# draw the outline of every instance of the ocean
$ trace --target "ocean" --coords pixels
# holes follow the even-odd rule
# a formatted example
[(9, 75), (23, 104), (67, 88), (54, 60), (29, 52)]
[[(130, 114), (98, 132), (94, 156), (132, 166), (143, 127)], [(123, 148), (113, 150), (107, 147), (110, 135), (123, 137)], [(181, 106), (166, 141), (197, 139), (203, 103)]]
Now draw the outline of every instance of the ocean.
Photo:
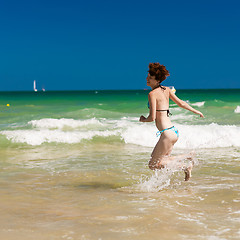
[(1, 210), (0, 221), (0, 239), (26, 240), (30, 239), (45, 240), (53, 239), (108, 240), (128, 239), (135, 240), (155, 239), (168, 240), (182, 239), (201, 240), (219, 240), (240, 239), (240, 89), (223, 89), (219, 90), (177, 90), (176, 95), (204, 114), (204, 119), (177, 106), (174, 102), (170, 102), (171, 120), (178, 129), (180, 137), (171, 154), (175, 156), (195, 151), (195, 164), (190, 181), (185, 182), (183, 170), (178, 169), (164, 169), (152, 172), (147, 166), (152, 151), (157, 141), (155, 123), (139, 123), (139, 116), (148, 114), (147, 102), (148, 90), (91, 91), (1, 92), (0, 93), (0, 205)]

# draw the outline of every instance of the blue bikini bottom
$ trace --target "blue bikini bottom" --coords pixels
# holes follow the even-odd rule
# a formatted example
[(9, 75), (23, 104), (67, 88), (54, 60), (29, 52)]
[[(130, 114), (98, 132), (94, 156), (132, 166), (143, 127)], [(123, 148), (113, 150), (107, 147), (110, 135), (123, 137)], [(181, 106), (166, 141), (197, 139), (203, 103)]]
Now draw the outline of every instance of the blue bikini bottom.
[(171, 130), (175, 132), (177, 136), (178, 137), (179, 137), (179, 133), (176, 127), (172, 126), (172, 127), (164, 129), (160, 131), (157, 131), (156, 136), (159, 137), (163, 132), (167, 130)]

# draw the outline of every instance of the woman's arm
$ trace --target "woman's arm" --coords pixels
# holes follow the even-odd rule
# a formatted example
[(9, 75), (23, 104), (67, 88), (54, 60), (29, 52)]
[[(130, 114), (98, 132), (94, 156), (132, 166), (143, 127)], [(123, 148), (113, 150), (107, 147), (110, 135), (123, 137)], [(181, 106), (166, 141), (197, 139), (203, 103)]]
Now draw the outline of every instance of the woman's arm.
[(149, 106), (149, 116), (146, 118), (142, 115), (139, 120), (141, 122), (151, 122), (155, 120), (156, 118), (156, 100), (153, 93), (151, 91), (148, 96)]
[(169, 92), (169, 96), (171, 100), (175, 102), (178, 106), (182, 108), (190, 111), (196, 114), (200, 115), (200, 117), (204, 118), (204, 115), (199, 111), (195, 109), (190, 106), (184, 101), (180, 99), (170, 90)]

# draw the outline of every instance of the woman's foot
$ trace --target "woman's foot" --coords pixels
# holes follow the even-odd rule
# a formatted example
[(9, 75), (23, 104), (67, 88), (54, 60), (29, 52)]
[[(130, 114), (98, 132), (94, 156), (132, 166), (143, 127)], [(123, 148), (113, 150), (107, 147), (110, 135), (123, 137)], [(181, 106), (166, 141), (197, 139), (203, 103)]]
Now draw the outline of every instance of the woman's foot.
[(189, 166), (183, 169), (185, 174), (185, 181), (187, 181), (191, 178), (191, 174), (192, 170), (194, 164), (193, 161), (191, 161)]

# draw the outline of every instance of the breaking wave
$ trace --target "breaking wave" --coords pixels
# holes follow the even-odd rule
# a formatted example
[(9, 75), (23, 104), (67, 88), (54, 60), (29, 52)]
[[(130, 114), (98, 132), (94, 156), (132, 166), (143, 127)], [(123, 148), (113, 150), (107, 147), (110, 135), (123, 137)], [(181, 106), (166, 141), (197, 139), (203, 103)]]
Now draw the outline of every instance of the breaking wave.
[[(96, 137), (100, 137), (111, 143), (114, 141), (121, 141), (127, 144), (133, 144), (148, 147), (154, 147), (158, 139), (155, 134), (157, 130), (153, 123), (140, 123), (137, 118), (130, 118), (130, 117), (117, 120), (98, 119), (94, 118), (88, 120), (58, 119), (47, 118), (38, 120), (33, 120), (28, 122), (24, 129), (13, 129), (1, 131), (0, 134), (6, 137), (10, 141), (14, 143), (21, 143), (31, 145), (40, 145), (44, 143), (56, 143), (73, 144), (80, 143), (84, 140), (95, 141)], [(180, 138), (174, 147), (181, 149), (212, 148), (236, 146), (236, 147), (240, 147), (240, 127), (233, 125), (221, 125), (213, 123), (206, 125), (196, 125), (174, 124), (178, 129), (180, 133)]]

